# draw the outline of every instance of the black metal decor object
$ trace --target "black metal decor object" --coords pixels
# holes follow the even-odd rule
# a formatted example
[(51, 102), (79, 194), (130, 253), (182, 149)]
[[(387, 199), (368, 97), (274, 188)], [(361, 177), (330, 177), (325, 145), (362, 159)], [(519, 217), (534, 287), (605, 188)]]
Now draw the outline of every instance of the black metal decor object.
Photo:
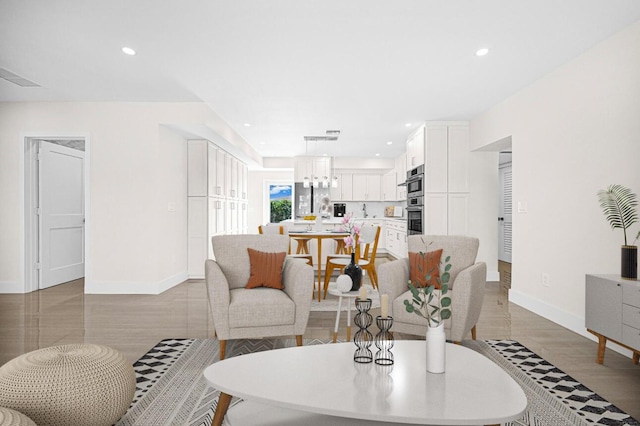
[(637, 279), (637, 246), (627, 246), (623, 245), (621, 249), (621, 277), (629, 279)]
[(355, 253), (351, 253), (351, 259), (350, 263), (346, 266), (344, 270), (344, 274), (348, 275), (352, 280), (352, 286), (351, 291), (357, 291), (360, 289), (362, 278), (362, 269), (355, 261)]
[(394, 340), (392, 332), (390, 330), (393, 323), (393, 317), (382, 318), (381, 316), (376, 316), (376, 322), (380, 331), (375, 335), (375, 345), (378, 349), (375, 356), (375, 363), (379, 365), (392, 365), (394, 362), (394, 358), (391, 350), (394, 345)]
[(360, 363), (372, 363), (373, 357), (372, 351), (368, 348), (371, 346), (373, 340), (373, 336), (368, 329), (372, 322), (372, 316), (369, 312), (373, 301), (370, 299), (363, 300), (359, 298), (356, 298), (355, 305), (358, 312), (354, 318), (354, 323), (358, 326), (358, 330), (354, 336), (354, 342), (357, 348), (354, 354), (354, 361)]

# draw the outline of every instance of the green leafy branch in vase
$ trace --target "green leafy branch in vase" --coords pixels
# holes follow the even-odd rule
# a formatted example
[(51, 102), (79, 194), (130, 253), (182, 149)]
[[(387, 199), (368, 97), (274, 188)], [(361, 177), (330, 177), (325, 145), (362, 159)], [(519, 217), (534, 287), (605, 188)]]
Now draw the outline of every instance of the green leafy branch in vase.
[[(638, 202), (637, 195), (628, 188), (618, 184), (614, 184), (609, 186), (606, 190), (601, 190), (597, 193), (599, 202), (604, 214), (612, 229), (622, 229), (624, 234), (624, 246), (627, 246), (627, 229), (639, 220), (637, 210)], [(640, 237), (640, 230), (635, 239), (632, 244), (633, 246)]]
[[(438, 283), (439, 289), (433, 284), (423, 287), (417, 282), (408, 281), (408, 283), (413, 299), (404, 301), (406, 311), (410, 313), (414, 313), (426, 319), (430, 327), (435, 327), (451, 317), (451, 298), (447, 295), (449, 287), (451, 263), (448, 255), (444, 261), (444, 266), (442, 274), (437, 275), (434, 273), (437, 267), (438, 273), (443, 262), (440, 262), (424, 275), (426, 282), (431, 282), (432, 278)], [(424, 262), (426, 255), (423, 251), (418, 254), (420, 254)], [(422, 267), (418, 265), (418, 270), (423, 273)]]

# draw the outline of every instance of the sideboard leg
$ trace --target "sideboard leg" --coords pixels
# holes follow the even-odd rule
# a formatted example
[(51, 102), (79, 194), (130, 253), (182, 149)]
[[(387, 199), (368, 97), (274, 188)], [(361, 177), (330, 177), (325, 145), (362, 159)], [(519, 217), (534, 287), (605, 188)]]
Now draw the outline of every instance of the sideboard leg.
[(596, 335), (598, 339), (598, 346), (597, 357), (596, 362), (599, 364), (603, 364), (606, 346), (607, 339), (606, 337), (599, 334), (596, 334)]

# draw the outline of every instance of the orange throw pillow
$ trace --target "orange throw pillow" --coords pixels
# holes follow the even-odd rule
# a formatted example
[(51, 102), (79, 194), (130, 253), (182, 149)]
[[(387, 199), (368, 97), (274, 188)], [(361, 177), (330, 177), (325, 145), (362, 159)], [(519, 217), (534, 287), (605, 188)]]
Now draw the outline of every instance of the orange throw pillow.
[(266, 287), (276, 289), (283, 289), (282, 280), (282, 273), (284, 261), (286, 256), (286, 252), (276, 253), (262, 252), (248, 248), (248, 252), (250, 261), (250, 277), (245, 288), (250, 289), (261, 287)]
[[(441, 256), (443, 251), (442, 248), (431, 252), (424, 253), (424, 257), (421, 253), (409, 252), (410, 272), (410, 281), (417, 287), (426, 287), (433, 284), (437, 290), (441, 288), (439, 280), (440, 275), (439, 268)], [(425, 279), (428, 274), (430, 274), (430, 280)]]

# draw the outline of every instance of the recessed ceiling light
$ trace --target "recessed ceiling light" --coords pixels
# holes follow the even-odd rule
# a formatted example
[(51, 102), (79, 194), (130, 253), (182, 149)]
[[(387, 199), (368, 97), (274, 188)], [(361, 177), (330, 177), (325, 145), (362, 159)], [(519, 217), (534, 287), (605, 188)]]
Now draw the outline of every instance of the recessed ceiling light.
[(411, 125), (411, 123), (405, 123), (405, 127), (410, 127)]
[(387, 141), (387, 145), (391, 145), (394, 143), (391, 141)]
[(126, 54), (131, 56), (136, 55), (136, 51), (134, 49), (124, 46), (126, 47), (122, 47), (122, 52)]
[(262, 141), (258, 144), (263, 145), (267, 144), (265, 143), (267, 142)]
[(251, 127), (251, 124), (249, 123), (244, 123), (244, 126), (247, 127)]
[(375, 155), (376, 157), (380, 156), (380, 153), (376, 153)]
[(484, 56), (488, 54), (489, 50), (488, 48), (482, 48), (476, 51), (476, 56)]

